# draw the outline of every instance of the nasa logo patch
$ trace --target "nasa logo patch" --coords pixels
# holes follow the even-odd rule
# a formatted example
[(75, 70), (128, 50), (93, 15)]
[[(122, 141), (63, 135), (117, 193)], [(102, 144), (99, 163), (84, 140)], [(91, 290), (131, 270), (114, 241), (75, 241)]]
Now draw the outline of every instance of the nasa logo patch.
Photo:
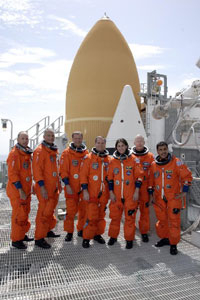
[(26, 169), (28, 169), (29, 165), (29, 163), (28, 162), (24, 162), (23, 164), (23, 168)]
[(97, 181), (98, 180), (98, 176), (96, 175), (94, 175), (93, 178), (94, 181)]
[(99, 164), (97, 163), (92, 163), (92, 169), (93, 169), (97, 170), (99, 166)]
[(157, 172), (154, 172), (154, 178), (158, 178), (160, 176), (160, 172), (159, 171), (155, 171)]
[(78, 160), (72, 160), (72, 165), (74, 166), (78, 166)]
[(115, 175), (119, 174), (119, 168), (114, 168), (113, 172)]
[(143, 162), (144, 167), (145, 166), (149, 166), (151, 164), (148, 162)]
[(171, 187), (171, 185), (167, 184), (166, 187), (168, 189), (172, 188)]
[(182, 161), (178, 160), (176, 163), (178, 167), (179, 166), (183, 165)]
[(73, 178), (74, 176), (74, 179), (78, 179), (79, 177), (79, 175), (78, 174), (74, 174)]
[(55, 160), (53, 156), (50, 156), (51, 163), (52, 162), (56, 161)]
[(119, 179), (118, 181), (117, 179), (115, 182), (116, 185), (119, 185), (120, 183)]

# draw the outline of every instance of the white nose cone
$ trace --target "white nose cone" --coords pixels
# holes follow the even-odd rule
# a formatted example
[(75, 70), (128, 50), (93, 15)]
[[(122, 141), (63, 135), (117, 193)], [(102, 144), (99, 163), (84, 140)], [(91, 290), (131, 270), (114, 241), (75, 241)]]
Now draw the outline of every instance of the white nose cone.
[(115, 142), (118, 138), (125, 138), (128, 142), (131, 147), (133, 146), (134, 139), (137, 134), (141, 134), (146, 140), (146, 133), (143, 124), (134, 95), (132, 89), (130, 85), (125, 85), (122, 92), (117, 108), (115, 112), (114, 117), (108, 132), (106, 146), (109, 148), (114, 148)]

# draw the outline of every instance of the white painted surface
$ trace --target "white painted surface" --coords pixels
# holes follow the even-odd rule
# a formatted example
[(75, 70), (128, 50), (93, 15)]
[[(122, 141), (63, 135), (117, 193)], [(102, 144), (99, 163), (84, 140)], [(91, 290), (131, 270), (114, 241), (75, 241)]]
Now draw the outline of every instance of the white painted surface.
[(112, 123), (108, 132), (107, 139), (107, 148), (114, 147), (115, 141), (119, 138), (125, 138), (128, 142), (130, 147), (134, 146), (133, 145), (133, 141), (136, 135), (141, 134), (146, 140), (146, 135), (142, 120), (138, 109), (137, 105), (131, 86), (125, 85), (123, 89)]

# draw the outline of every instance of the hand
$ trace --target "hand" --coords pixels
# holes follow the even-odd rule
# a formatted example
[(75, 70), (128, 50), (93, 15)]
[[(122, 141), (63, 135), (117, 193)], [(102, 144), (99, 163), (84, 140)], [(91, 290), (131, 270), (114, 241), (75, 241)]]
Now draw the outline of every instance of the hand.
[(136, 201), (136, 203), (139, 199), (139, 188), (136, 188), (133, 196), (133, 201)]
[(83, 200), (88, 201), (89, 201), (89, 194), (87, 189), (86, 189), (84, 190), (83, 191)]
[(46, 189), (45, 186), (41, 186), (43, 187), (40, 187), (40, 191), (42, 196), (44, 199), (48, 199), (48, 194)]
[(152, 205), (155, 201), (154, 200), (154, 196), (152, 195), (150, 195), (149, 200), (149, 205)]
[(183, 200), (186, 196), (187, 193), (185, 192), (183, 192), (179, 194), (176, 194), (175, 198), (178, 199), (179, 199)]
[(112, 202), (116, 202), (116, 197), (113, 191), (111, 189), (110, 194), (110, 198)]
[(20, 199), (22, 200), (26, 200), (27, 196), (25, 192), (24, 193), (23, 189), (19, 189)]
[(69, 186), (71, 185), (66, 185), (66, 188), (67, 194), (72, 195), (73, 193), (73, 191), (71, 187)]

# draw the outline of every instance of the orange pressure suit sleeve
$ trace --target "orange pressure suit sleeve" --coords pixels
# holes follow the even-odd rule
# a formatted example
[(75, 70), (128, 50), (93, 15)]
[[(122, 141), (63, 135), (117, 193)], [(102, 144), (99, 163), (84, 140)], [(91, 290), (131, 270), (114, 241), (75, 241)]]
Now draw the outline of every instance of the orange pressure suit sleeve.
[(152, 195), (153, 194), (154, 186), (154, 169), (153, 164), (155, 163), (152, 163), (149, 170), (149, 174), (148, 187), (148, 193)]
[(69, 152), (66, 150), (64, 150), (61, 156), (60, 161), (60, 171), (59, 169), (60, 175), (61, 176), (63, 183), (64, 181), (65, 185), (68, 185), (69, 183), (70, 167), (70, 161)]
[(35, 182), (44, 181), (44, 173), (45, 157), (44, 152), (40, 149), (37, 148), (34, 152), (33, 155), (33, 161), (32, 165), (33, 171), (33, 175)]
[(12, 151), (11, 151), (9, 155), (7, 160), (8, 170), (8, 177), (10, 181), (10, 182), (14, 183), (16, 182), (20, 182), (20, 160), (18, 155)]
[(89, 178), (90, 161), (90, 157), (89, 156), (81, 163), (80, 174), (80, 183), (83, 190), (88, 188)]
[(108, 184), (109, 190), (113, 190), (114, 188), (114, 172), (113, 174), (114, 167), (114, 159), (111, 158), (109, 163), (108, 170)]
[(189, 188), (189, 186), (190, 186), (193, 179), (192, 174), (192, 173), (185, 164), (184, 164), (178, 159), (176, 159), (176, 162), (177, 172), (181, 179), (181, 184), (183, 188), (183, 192), (188, 192)]

